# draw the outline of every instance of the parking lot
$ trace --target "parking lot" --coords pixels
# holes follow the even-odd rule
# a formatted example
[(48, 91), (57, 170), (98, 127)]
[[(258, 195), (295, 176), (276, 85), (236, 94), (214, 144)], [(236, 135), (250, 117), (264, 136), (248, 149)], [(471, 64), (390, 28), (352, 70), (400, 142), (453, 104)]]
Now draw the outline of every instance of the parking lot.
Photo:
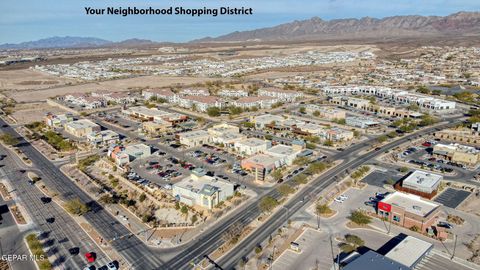
[(434, 199), (434, 201), (442, 204), (447, 207), (454, 208), (455, 208), (463, 202), (471, 193), (467, 191), (450, 188), (447, 188), (447, 189)]
[(404, 174), (397, 171), (392, 170), (384, 171), (375, 170), (364, 178), (362, 181), (372, 186), (382, 187), (386, 184), (387, 184), (388, 180), (391, 179), (396, 182), (403, 177)]
[(98, 113), (98, 115), (102, 120), (120, 127), (128, 131), (133, 131), (137, 130), (140, 126), (141, 125), (139, 122), (131, 120), (120, 113), (112, 113), (106, 114), (102, 113)]
[[(133, 161), (131, 164), (132, 171), (138, 175), (137, 177), (133, 176), (131, 180), (140, 181), (143, 179), (150, 181), (159, 185), (164, 186), (175, 183), (190, 174), (190, 170), (192, 170), (196, 167), (187, 162), (182, 161), (167, 155), (153, 155), (147, 158)], [(148, 184), (147, 182), (144, 183)]]

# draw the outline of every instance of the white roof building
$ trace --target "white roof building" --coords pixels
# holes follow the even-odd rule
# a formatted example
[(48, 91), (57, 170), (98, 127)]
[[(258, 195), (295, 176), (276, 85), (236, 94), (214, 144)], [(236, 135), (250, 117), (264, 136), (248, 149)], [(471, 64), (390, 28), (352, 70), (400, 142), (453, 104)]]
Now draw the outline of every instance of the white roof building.
[(437, 189), (440, 183), (443, 178), (443, 176), (422, 171), (416, 170), (405, 178), (403, 181), (402, 186), (403, 187), (426, 193), (431, 193)]

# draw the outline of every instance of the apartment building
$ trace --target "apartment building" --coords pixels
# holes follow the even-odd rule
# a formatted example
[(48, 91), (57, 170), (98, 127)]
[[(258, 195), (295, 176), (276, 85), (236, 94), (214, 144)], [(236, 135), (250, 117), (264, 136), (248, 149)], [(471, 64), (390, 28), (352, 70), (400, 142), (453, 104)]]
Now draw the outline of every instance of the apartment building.
[(207, 209), (211, 209), (221, 202), (234, 195), (234, 186), (232, 183), (211, 177), (206, 175), (206, 173), (202, 168), (197, 168), (192, 171), (191, 175), (172, 185), (172, 195), (179, 201), (191, 206), (199, 206)]
[(261, 109), (267, 109), (272, 108), (273, 104), (277, 103), (278, 99), (273, 97), (265, 96), (249, 96), (247, 97), (243, 97), (238, 99), (231, 102), (233, 106), (239, 107), (243, 109), (250, 109), (254, 108)]
[(435, 224), (440, 211), (440, 205), (434, 202), (424, 199), (417, 195), (400, 192), (395, 192), (388, 195), (378, 203), (378, 215), (392, 223), (409, 229), (415, 226), (420, 232), (424, 233)]
[(208, 108), (213, 107), (222, 108), (223, 104), (222, 100), (218, 98), (213, 96), (208, 96), (198, 95), (196, 96), (182, 96), (177, 99), (177, 103), (180, 107), (197, 110), (198, 111), (203, 112), (207, 111)]
[(44, 119), (46, 125), (55, 128), (60, 128), (64, 126), (65, 124), (73, 121), (73, 115), (71, 114), (64, 114), (56, 115), (52, 113), (48, 112), (50, 113), (47, 113)]
[(96, 131), (89, 134), (87, 134), (87, 141), (94, 146), (100, 146), (109, 145), (118, 142), (120, 138), (119, 139), (119, 134), (111, 130), (105, 130), (97, 132)]
[(67, 122), (64, 126), (65, 131), (77, 137), (85, 137), (89, 134), (90, 134), (94, 132), (99, 132), (101, 129), (101, 127), (95, 123), (87, 119), (82, 119), (74, 121), (70, 122)]
[(185, 88), (187, 89), (182, 89), (179, 93), (180, 95), (191, 96), (210, 96), (210, 93), (208, 89), (200, 88)]
[(145, 100), (150, 100), (152, 97), (158, 99), (163, 99), (167, 101), (169, 103), (176, 103), (177, 99), (177, 95), (172, 91), (168, 89), (147, 89), (149, 90), (144, 90), (142, 91), (142, 95)]
[(258, 96), (267, 96), (275, 98), (282, 102), (292, 102), (304, 96), (302, 92), (298, 91), (285, 90), (274, 88), (263, 88), (258, 90)]
[(231, 97), (229, 98), (235, 97), (233, 98), (247, 97), (248, 95), (248, 91), (243, 90), (231, 89), (223, 89), (218, 92), (219, 97), (220, 96), (225, 97)]

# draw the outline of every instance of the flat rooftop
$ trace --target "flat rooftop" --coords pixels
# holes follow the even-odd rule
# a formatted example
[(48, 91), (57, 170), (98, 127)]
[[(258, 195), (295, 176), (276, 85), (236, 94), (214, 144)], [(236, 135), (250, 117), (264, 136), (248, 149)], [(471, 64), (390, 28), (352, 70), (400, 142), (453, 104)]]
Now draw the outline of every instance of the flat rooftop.
[(299, 151), (295, 151), (292, 147), (283, 145), (276, 145), (266, 150), (266, 153), (269, 154), (269, 153), (279, 155), (290, 155), (296, 152), (300, 152)]
[(439, 204), (429, 201), (418, 196), (413, 194), (408, 194), (401, 192), (395, 192), (386, 196), (381, 202), (400, 207), (405, 209), (405, 211), (416, 214), (423, 217), (427, 216), (431, 212), (440, 206)]
[(366, 253), (362, 255), (345, 266), (342, 270), (410, 270), (411, 268), (407, 266), (393, 260), (387, 257), (370, 250)]
[(405, 265), (409, 267), (413, 267), (417, 262), (423, 258), (423, 256), (433, 248), (433, 244), (411, 236), (408, 236), (404, 239), (385, 255), (385, 257), (389, 258), (395, 261)]
[(198, 177), (191, 175), (174, 184), (173, 186), (189, 190), (195, 193), (200, 193), (206, 187), (212, 186), (220, 189), (221, 190), (226, 190), (230, 188), (233, 189), (233, 184), (229, 183), (229, 182), (217, 179), (216, 178), (204, 175), (205, 176)]
[(67, 125), (74, 129), (78, 129), (87, 128), (92, 127), (90, 128), (96, 127), (100, 127), (97, 124), (87, 119), (81, 119), (79, 120), (73, 121), (66, 124)]
[(411, 186), (414, 186), (428, 188), (433, 188), (437, 183), (443, 179), (443, 176), (422, 171), (418, 170), (417, 170), (408, 176), (403, 180), (403, 184), (407, 184)]
[(256, 138), (249, 138), (236, 142), (239, 144), (240, 144), (251, 147), (255, 147), (267, 144), (267, 141)]
[(181, 133), (180, 133), (177, 135), (185, 138), (189, 138), (202, 137), (210, 136), (208, 132), (204, 130), (194, 130), (196, 131), (192, 131)]
[(258, 155), (254, 155), (244, 160), (244, 161), (249, 162), (263, 166), (263, 167), (267, 167), (271, 165), (280, 160), (280, 158), (264, 154), (256, 154)]

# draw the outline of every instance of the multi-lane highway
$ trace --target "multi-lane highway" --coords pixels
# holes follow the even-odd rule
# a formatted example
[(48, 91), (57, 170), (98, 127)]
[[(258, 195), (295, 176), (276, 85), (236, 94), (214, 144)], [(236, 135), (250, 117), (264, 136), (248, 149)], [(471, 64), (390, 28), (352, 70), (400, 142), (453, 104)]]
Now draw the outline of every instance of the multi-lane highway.
[[(214, 225), (193, 241), (179, 247), (168, 249), (154, 249), (147, 246), (136, 237), (125, 238), (120, 241), (113, 241), (112, 245), (130, 264), (129, 269), (188, 269), (192, 261), (212, 252), (222, 244), (222, 236), (229, 226), (236, 223), (247, 224), (259, 216), (258, 201), (264, 196), (280, 197), (275, 188), (264, 192), (255, 200), (239, 209), (233, 214), (227, 215), (224, 220)], [(393, 148), (416, 137), (453, 124), (461, 117), (457, 117), (448, 123), (429, 128), (403, 137), (382, 147), (381, 150), (370, 152), (361, 156), (357, 156), (364, 150), (372, 147), (372, 141), (366, 141), (355, 145), (335, 155), (331, 159), (342, 160), (344, 162), (309, 183), (310, 188), (303, 189), (299, 192), (284, 206), (282, 210), (273, 214), (271, 221), (263, 224), (219, 261), (220, 265), (225, 269), (233, 268), (240, 258), (248, 254), (255, 246), (272, 233), (309, 200), (315, 195), (348, 171), (352, 170), (383, 152)], [(41, 168), (40, 175), (44, 180), (47, 186), (56, 188), (60, 196), (65, 199), (78, 198), (85, 202), (91, 202), (91, 198), (56, 167), (25, 140), (21, 139), (19, 147), (32, 161), (37, 168)], [(99, 208), (88, 213), (84, 216), (98, 231), (107, 241), (119, 236), (129, 234), (129, 231), (104, 209)], [(17, 137), (21, 137), (1, 119), (0, 125), (3, 125), (2, 131), (7, 132)], [(162, 259), (167, 255), (168, 260)]]
[[(0, 119), (0, 123), (2, 132), (6, 132), (20, 139), (19, 147), (27, 157), (29, 157), (38, 170), (36, 173), (42, 178), (47, 187), (57, 190), (59, 195), (62, 199), (67, 200), (78, 198), (85, 203), (89, 203), (93, 200), (72, 181), (67, 177), (52, 163), (34, 148), (31, 144), (26, 141), (13, 129)], [(113, 247), (131, 264), (130, 268), (135, 269), (160, 269), (164, 267), (164, 262), (160, 259), (141, 241), (137, 237), (132, 237), (112, 242)], [(131, 232), (121, 224), (111, 215), (104, 209), (99, 206), (93, 211), (91, 211), (84, 215), (88, 221), (102, 236), (107, 241), (114, 239), (116, 237), (129, 234)], [(65, 217), (64, 220), (59, 220), (58, 225), (66, 221), (65, 231), (70, 226), (71, 231), (68, 237), (75, 234), (82, 235), (81, 229), (69, 223), (76, 223), (70, 218)], [(24, 199), (25, 204), (30, 201), (37, 202), (28, 207), (29, 212), (33, 213), (42, 212), (34, 208), (40, 201), (39, 195), (38, 198)], [(21, 181), (26, 184), (27, 181), (19, 175), (12, 175), (16, 181)], [(25, 195), (32, 196), (34, 190), (26, 190)], [(58, 209), (58, 212), (54, 215), (59, 215), (63, 210)], [(36, 223), (42, 223), (42, 220), (35, 220)], [(65, 237), (56, 237), (57, 240)], [(71, 268), (75, 270), (80, 268)], [(78, 242), (82, 242), (80, 238)]]

